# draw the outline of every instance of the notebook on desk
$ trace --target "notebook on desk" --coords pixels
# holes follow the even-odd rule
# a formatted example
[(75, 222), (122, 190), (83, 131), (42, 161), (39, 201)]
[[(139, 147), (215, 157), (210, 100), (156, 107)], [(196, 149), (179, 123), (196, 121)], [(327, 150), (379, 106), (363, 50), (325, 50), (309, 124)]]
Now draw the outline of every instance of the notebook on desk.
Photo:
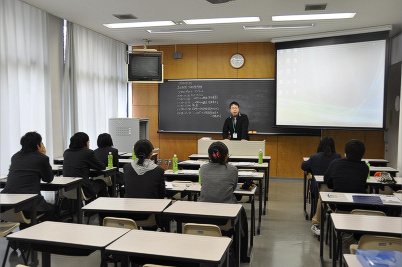
[(366, 204), (379, 205), (383, 205), (383, 203), (380, 197), (379, 196), (375, 196), (367, 195), (368, 196), (360, 195), (353, 195), (353, 202), (355, 203)]

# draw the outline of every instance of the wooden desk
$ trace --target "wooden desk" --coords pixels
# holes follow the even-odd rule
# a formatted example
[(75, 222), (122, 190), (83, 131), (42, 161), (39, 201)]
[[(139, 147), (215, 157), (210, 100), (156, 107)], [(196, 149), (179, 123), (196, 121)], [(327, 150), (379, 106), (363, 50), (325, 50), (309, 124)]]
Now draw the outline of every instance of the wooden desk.
[[(104, 254), (104, 249), (111, 243), (131, 230), (128, 229), (97, 226), (92, 225), (76, 224), (56, 222), (47, 221), (6, 236), (8, 237), (6, 239), (28, 244), (37, 244), (46, 245), (50, 250), (54, 247), (65, 248), (73, 248), (95, 250), (101, 250), (102, 257)], [(42, 266), (47, 267), (51, 266), (50, 253), (49, 251), (42, 251)]]
[[(267, 200), (268, 202), (269, 186), (269, 172), (271, 156), (264, 156), (263, 158), (263, 162), (268, 164), (268, 168), (265, 175), (264, 194), (265, 198), (264, 199), (264, 214), (266, 213), (265, 209), (266, 205)], [(229, 157), (228, 161), (231, 162), (258, 162), (258, 156), (251, 156), (243, 155), (245, 156), (239, 155), (229, 155)], [(210, 157), (206, 154), (193, 154), (189, 156), (190, 161), (191, 160), (198, 160), (207, 159)]]
[(240, 226), (241, 218), (240, 220), (242, 204), (211, 203), (205, 202), (177, 201), (163, 212), (167, 217), (169, 222), (174, 219), (177, 223), (177, 232), (182, 233), (182, 223), (195, 222), (199, 219), (206, 220), (202, 223), (209, 223), (216, 224), (217, 220), (231, 220), (231, 226), (235, 229), (234, 240), (236, 262), (237, 262), (240, 267)]
[[(321, 199), (321, 226), (320, 224), (321, 233), (324, 233), (325, 209), (326, 204), (341, 204), (345, 205), (372, 206), (372, 204), (367, 204), (357, 203), (353, 202), (353, 195), (367, 196), (368, 194), (343, 193), (335, 192), (319, 192)], [(402, 203), (401, 201), (394, 203), (384, 203), (380, 206), (386, 207), (400, 211)], [(323, 242), (324, 238), (320, 238), (320, 258), (323, 264)], [(378, 196), (383, 197), (389, 197), (393, 195), (369, 194), (372, 195)], [(395, 196), (394, 200), (397, 199)]]
[(128, 261), (128, 256), (133, 256), (140, 261), (150, 263), (162, 261), (166, 264), (174, 265), (178, 263), (197, 264), (210, 264), (214, 266), (221, 266), (226, 261), (228, 267), (228, 261), (229, 248), (231, 243), (231, 239), (226, 237), (216, 237), (192, 235), (163, 232), (145, 231), (139, 231), (133, 230), (106, 247), (106, 252), (122, 256), (122, 267), (129, 266)]
[[(371, 166), (386, 166), (389, 162), (388, 160), (384, 159), (367, 159), (363, 158), (362, 161), (370, 163)], [(303, 157), (303, 161), (306, 161), (310, 158), (308, 157)]]
[[(82, 197), (81, 188), (82, 188), (81, 184), (82, 178), (55, 176), (52, 182), (48, 183), (41, 181), (40, 186), (40, 190), (43, 191), (58, 191), (62, 189), (66, 191), (71, 191), (69, 190), (77, 189), (77, 221), (78, 223), (82, 223), (82, 213), (81, 209), (82, 203)], [(7, 180), (7, 176), (6, 178), (0, 179), (0, 188), (5, 187)]]
[[(199, 176), (198, 170), (180, 170), (176, 172), (174, 172), (171, 170), (166, 170), (164, 174), (167, 179), (172, 180), (188, 179), (192, 181), (198, 181), (198, 174)], [(241, 180), (250, 179), (262, 181), (264, 178), (264, 173), (258, 172), (247, 172), (239, 171), (238, 174), (238, 179)], [(263, 194), (262, 186), (258, 186), (259, 194), (259, 217), (258, 221), (257, 234), (259, 235), (261, 230), (262, 212), (262, 206), (263, 200), (265, 201)], [(260, 184), (262, 184), (261, 181)]]
[[(260, 164), (253, 162), (230, 162), (228, 163), (240, 169), (253, 169), (257, 171), (264, 171), (265, 175), (265, 182), (264, 187), (266, 188), (267, 183), (269, 186), (269, 163), (264, 163)], [(178, 163), (178, 167), (182, 169), (199, 169), (200, 166), (206, 163), (208, 163), (208, 161), (202, 161), (188, 160), (186, 161), (182, 161)], [(269, 196), (265, 195), (263, 211), (264, 216), (266, 214), (266, 210), (268, 197)], [(268, 191), (264, 191), (265, 194), (268, 194)]]
[(164, 209), (168, 207), (171, 203), (171, 199), (153, 199), (131, 198), (114, 198), (100, 197), (83, 207), (82, 210), (100, 214), (99, 215), (99, 224), (102, 225), (104, 217), (111, 213), (136, 214), (161, 214)]
[[(19, 212), (25, 210), (30, 210), (31, 224), (35, 225), (37, 222), (37, 213), (36, 200), (39, 196), (36, 194), (16, 194), (0, 193), (0, 211), (3, 212), (13, 208), (15, 212)], [(37, 265), (37, 253), (32, 250), (32, 262)]]
[(355, 254), (344, 254), (343, 256), (346, 263), (348, 267), (363, 267), (363, 266), (360, 262)]
[[(349, 214), (331, 213), (331, 219), (333, 223), (333, 233), (334, 235), (332, 249), (333, 247), (333, 266), (336, 266), (337, 256), (337, 249), (338, 247), (342, 248), (342, 237), (343, 233), (352, 233), (367, 234), (380, 235), (400, 237), (402, 234), (402, 217), (376, 216), (359, 215)], [(340, 257), (340, 262), (339, 266), (342, 266), (342, 257)], [(342, 250), (340, 250), (341, 254), (342, 256)]]

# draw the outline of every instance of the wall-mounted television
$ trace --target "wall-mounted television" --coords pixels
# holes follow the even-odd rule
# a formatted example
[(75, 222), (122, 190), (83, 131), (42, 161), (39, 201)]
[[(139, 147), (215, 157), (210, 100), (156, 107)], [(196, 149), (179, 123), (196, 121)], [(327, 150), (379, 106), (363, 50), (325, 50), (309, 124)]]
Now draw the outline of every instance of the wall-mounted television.
[(161, 58), (161, 53), (130, 53), (129, 55), (127, 71), (128, 77), (128, 82), (163, 82), (163, 68)]

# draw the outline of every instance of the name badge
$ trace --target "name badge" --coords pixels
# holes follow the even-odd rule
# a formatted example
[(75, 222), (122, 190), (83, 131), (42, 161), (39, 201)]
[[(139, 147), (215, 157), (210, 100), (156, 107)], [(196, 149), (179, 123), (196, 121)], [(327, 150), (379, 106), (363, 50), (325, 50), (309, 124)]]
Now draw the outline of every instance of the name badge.
[(237, 133), (233, 133), (233, 138), (237, 138)]

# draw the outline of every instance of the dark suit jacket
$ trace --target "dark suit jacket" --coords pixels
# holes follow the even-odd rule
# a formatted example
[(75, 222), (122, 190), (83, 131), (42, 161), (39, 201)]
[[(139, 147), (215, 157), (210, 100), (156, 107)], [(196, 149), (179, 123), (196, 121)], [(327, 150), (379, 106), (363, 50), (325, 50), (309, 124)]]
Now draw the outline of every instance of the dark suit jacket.
[(161, 199), (165, 197), (165, 188), (164, 173), (164, 169), (159, 166), (152, 170), (147, 172), (142, 175), (138, 175), (133, 168), (131, 164), (125, 164), (123, 168), (124, 170), (125, 192), (125, 198), (146, 198)]
[(103, 148), (98, 148), (95, 150), (94, 151), (95, 157), (101, 161), (106, 166), (108, 166), (108, 158), (109, 152), (112, 152), (113, 158), (113, 167), (119, 167), (119, 158), (118, 149), (111, 147), (101, 147)]
[[(239, 140), (243, 139), (250, 140), (248, 133), (249, 120), (248, 119), (247, 115), (238, 113), (240, 114), (237, 117), (237, 119), (235, 127), (235, 131), (234, 132), (233, 125), (233, 117), (231, 116), (226, 119), (223, 126), (222, 135), (223, 139), (228, 139), (229, 135), (231, 140)], [(237, 138), (233, 138), (233, 133), (236, 132), (237, 134)]]
[[(3, 193), (28, 194), (36, 194), (40, 195), (40, 184), (41, 180), (49, 183), (53, 181), (54, 176), (51, 165), (50, 165), (48, 156), (44, 155), (38, 151), (32, 152), (25, 152), (19, 151), (11, 157), (11, 164), (6, 185), (2, 192)], [(47, 203), (41, 195), (37, 203), (37, 211), (45, 211)]]
[(327, 170), (329, 165), (332, 161), (336, 159), (341, 158), (341, 155), (337, 153), (333, 153), (330, 157), (326, 156), (324, 152), (320, 152), (318, 153), (310, 156), (309, 160), (303, 162), (301, 167), (302, 169), (303, 170), (313, 174), (314, 175), (324, 175)]
[(92, 196), (96, 194), (93, 189), (89, 177), (90, 169), (100, 170), (104, 170), (106, 167), (106, 165), (96, 158), (93, 150), (86, 148), (80, 148), (76, 149), (68, 149), (64, 152), (63, 171), (63, 176), (70, 177), (79, 177), (83, 178), (82, 185), (85, 195)]

